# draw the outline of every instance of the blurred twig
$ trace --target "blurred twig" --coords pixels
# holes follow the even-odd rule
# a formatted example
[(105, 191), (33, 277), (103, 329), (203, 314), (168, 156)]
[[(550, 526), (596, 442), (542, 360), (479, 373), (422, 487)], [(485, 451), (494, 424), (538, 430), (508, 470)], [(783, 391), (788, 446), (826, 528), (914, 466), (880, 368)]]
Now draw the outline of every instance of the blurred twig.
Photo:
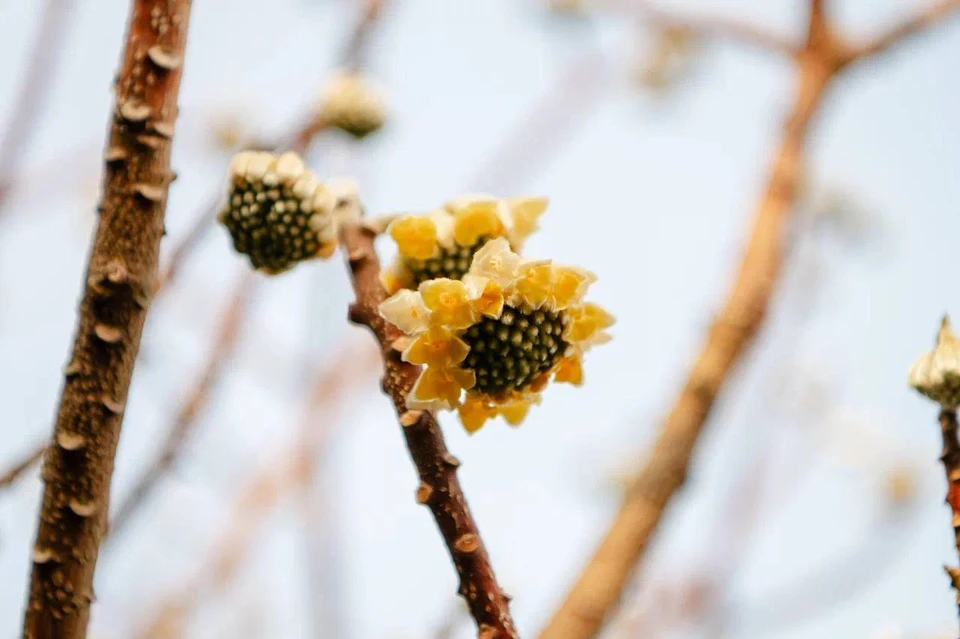
[(17, 481), (22, 475), (32, 468), (35, 464), (41, 460), (48, 444), (44, 443), (39, 446), (31, 452), (14, 462), (14, 464), (0, 475), (0, 489), (7, 488)]
[(20, 91), (11, 112), (11, 117), (0, 139), (0, 214), (4, 199), (11, 187), (28, 146), (36, 130), (40, 117), (43, 113), (43, 105), (49, 94), (65, 40), (65, 35), (73, 8), (73, 0), (47, 0), (42, 10), (41, 23), (22, 80)]
[(849, 47), (847, 55), (851, 61), (868, 58), (872, 58), (886, 52), (906, 39), (914, 36), (945, 21), (960, 10), (960, 0), (938, 0), (932, 4), (925, 10), (909, 17), (893, 26), (883, 33), (863, 43)]
[(597, 634), (650, 541), (671, 499), (684, 483), (694, 448), (717, 396), (734, 367), (760, 329), (781, 268), (784, 236), (790, 211), (796, 200), (805, 158), (804, 147), (812, 120), (833, 78), (855, 59), (848, 56), (849, 46), (836, 35), (828, 21), (823, 0), (812, 0), (805, 46), (797, 54), (797, 89), (793, 108), (784, 126), (782, 142), (774, 158), (771, 176), (756, 211), (752, 234), (747, 242), (739, 270), (726, 302), (713, 322), (700, 355), (650, 451), (646, 465), (637, 474), (609, 531), (563, 603), (540, 637), (544, 639), (589, 639)]
[[(215, 221), (217, 209), (222, 196), (219, 190), (207, 199), (207, 203), (195, 217), (194, 222), (181, 239), (171, 250), (167, 265), (160, 279), (161, 290), (175, 280), (182, 265), (190, 254), (195, 250)], [(362, 62), (369, 42), (369, 35), (383, 12), (385, 0), (365, 0), (360, 17), (349, 36), (340, 57), (341, 67), (356, 70)], [(315, 138), (329, 127), (318, 110), (312, 110), (301, 121), (272, 145), (273, 149), (293, 150), (303, 155), (308, 151)]]
[(292, 443), (276, 460), (264, 466), (242, 489), (222, 534), (193, 577), (183, 583), (181, 588), (160, 606), (148, 626), (137, 635), (141, 639), (171, 639), (182, 635), (190, 618), (203, 602), (230, 583), (253, 544), (268, 515), (283, 498), (310, 481), (320, 452), (337, 425), (336, 413), (349, 388), (366, 378), (372, 363), (370, 357), (357, 357), (358, 345), (348, 343), (316, 376), (302, 422)]
[(224, 365), (234, 353), (244, 320), (248, 314), (256, 283), (256, 275), (250, 270), (242, 276), (217, 329), (213, 347), (198, 378), (191, 388), (177, 413), (157, 458), (142, 475), (126, 499), (121, 504), (110, 521), (109, 540), (116, 541), (135, 513), (149, 498), (163, 477), (174, 465), (185, 442), (193, 429), (213, 390), (222, 376)]

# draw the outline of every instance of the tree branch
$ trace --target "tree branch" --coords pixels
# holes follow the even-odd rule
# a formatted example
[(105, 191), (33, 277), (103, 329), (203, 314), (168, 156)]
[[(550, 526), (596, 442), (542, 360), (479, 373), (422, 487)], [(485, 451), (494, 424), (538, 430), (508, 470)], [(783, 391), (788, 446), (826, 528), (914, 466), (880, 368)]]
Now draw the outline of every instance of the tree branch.
[[(782, 266), (783, 240), (788, 214), (796, 200), (804, 157), (803, 149), (810, 124), (832, 79), (846, 67), (852, 49), (832, 32), (824, 0), (812, 0), (806, 43), (795, 57), (798, 67), (798, 86), (793, 110), (786, 122), (767, 187), (757, 208), (752, 231), (730, 294), (711, 327), (705, 343), (682, 390), (661, 428), (647, 461), (630, 486), (620, 510), (605, 537), (567, 597), (542, 634), (540, 639), (588, 639), (596, 635), (616, 602), (635, 566), (643, 555), (673, 495), (683, 486), (693, 451), (716, 398), (732, 370), (759, 331)], [(945, 9), (919, 21), (922, 26), (928, 26), (947, 13)], [(960, 568), (955, 577), (960, 582)]]
[(907, 19), (891, 28), (886, 32), (862, 44), (852, 46), (847, 56), (851, 62), (873, 57), (887, 52), (902, 42), (950, 18), (960, 10), (960, 0), (939, 0), (923, 11)]
[(375, 235), (371, 230), (359, 225), (347, 223), (341, 231), (342, 246), (347, 254), (356, 300), (350, 309), (349, 317), (352, 322), (369, 327), (380, 345), (385, 367), (382, 383), (383, 390), (392, 399), (401, 424), (405, 440), (421, 482), (416, 494), (417, 501), (430, 508), (453, 561), (460, 579), (459, 595), (463, 596), (478, 627), (480, 639), (514, 639), (518, 637), (509, 610), (508, 599), (497, 582), (489, 557), (456, 476), (459, 461), (447, 450), (442, 432), (434, 416), (428, 411), (411, 411), (406, 408), (406, 398), (419, 374), (420, 368), (402, 361), (394, 344), (402, 335), (398, 329), (379, 316), (378, 307), (387, 296), (379, 282), (380, 265), (373, 245)]
[(663, 11), (647, 0), (600, 0), (604, 4), (616, 8), (629, 10), (660, 27), (687, 29), (694, 34), (706, 38), (726, 39), (763, 50), (793, 57), (799, 48), (798, 44), (785, 37), (744, 21), (719, 17), (696, 17), (679, 16)]
[(811, 64), (801, 67), (795, 104), (784, 126), (783, 136), (766, 189), (757, 207), (752, 231), (730, 294), (710, 329), (705, 343), (650, 452), (646, 463), (630, 485), (621, 508), (604, 539), (565, 600), (541, 635), (541, 639), (590, 639), (599, 631), (652, 537), (671, 499), (684, 483), (695, 445), (707, 420), (716, 398), (733, 368), (759, 331), (782, 266), (784, 236), (790, 210), (797, 197), (803, 162), (803, 149), (809, 126), (831, 77), (830, 72), (820, 65)]
[[(943, 464), (948, 484), (946, 503), (950, 506), (952, 513), (952, 524), (958, 556), (960, 556), (960, 441), (958, 441), (958, 425), (956, 409), (943, 409), (939, 416), (943, 445), (942, 453), (940, 459)], [(958, 611), (960, 611), (960, 568), (944, 567), (957, 594)]]
[(0, 474), (0, 490), (10, 486), (14, 483), (36, 463), (40, 461), (46, 449), (46, 444), (40, 446), (17, 461), (6, 471)]
[(36, 37), (12, 114), (0, 140), (0, 204), (14, 181), (27, 146), (31, 140), (43, 111), (42, 106), (49, 93), (63, 46), (65, 33), (73, 7), (73, 0), (47, 0), (43, 9), (39, 32)]
[(46, 484), (35, 545), (32, 553), (33, 567), (24, 627), (24, 639), (78, 639), (85, 636), (91, 600), (93, 576), (107, 517), (110, 484), (123, 413), (151, 293), (154, 288), (168, 190), (171, 180), (170, 155), (190, 8), (190, 0), (133, 0), (124, 53), (116, 84), (116, 100), (105, 156), (105, 172), (99, 222), (89, 261), (72, 358), (67, 368), (52, 445), (48, 450), (42, 475)]
[(109, 540), (117, 539), (135, 513), (150, 497), (163, 477), (174, 464), (200, 413), (206, 405), (214, 388), (222, 376), (224, 363), (233, 355), (243, 322), (247, 316), (256, 278), (252, 271), (247, 271), (241, 279), (218, 328), (213, 348), (199, 377), (182, 403), (164, 443), (159, 456), (140, 478), (128, 497), (120, 506), (111, 520), (108, 535)]

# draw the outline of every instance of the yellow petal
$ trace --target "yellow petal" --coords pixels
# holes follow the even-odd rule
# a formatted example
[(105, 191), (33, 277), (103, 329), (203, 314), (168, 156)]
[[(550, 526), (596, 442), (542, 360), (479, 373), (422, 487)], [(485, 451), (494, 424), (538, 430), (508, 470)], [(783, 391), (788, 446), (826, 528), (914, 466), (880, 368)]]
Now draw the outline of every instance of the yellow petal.
[(538, 219), (545, 211), (548, 205), (548, 199), (540, 197), (532, 198), (512, 198), (507, 200), (513, 219), (512, 240), (518, 248), (528, 236), (538, 229)]
[(446, 328), (434, 326), (414, 340), (402, 355), (403, 360), (418, 365), (426, 365), (443, 369), (459, 364), (464, 360), (469, 352), (469, 348), (466, 343), (454, 335)]
[(588, 271), (578, 268), (562, 266), (555, 266), (553, 279), (552, 304), (555, 310), (562, 310), (581, 301), (590, 283), (596, 279), (594, 275)]
[(467, 287), (473, 302), (473, 309), (483, 315), (494, 318), (500, 318), (505, 302), (503, 289), (496, 281), (480, 276), (468, 274), (462, 280)]
[(379, 277), (381, 284), (389, 295), (391, 295), (402, 289), (411, 288), (412, 282), (412, 278), (408, 269), (404, 266), (400, 260), (396, 260), (386, 268), (382, 270)]
[(582, 385), (583, 381), (582, 359), (578, 354), (573, 356), (564, 358), (559, 362), (555, 370), (555, 381), (562, 383), (568, 383), (577, 386)]
[(584, 342), (591, 339), (597, 332), (612, 326), (615, 320), (612, 315), (595, 303), (587, 303), (582, 306), (568, 311), (572, 320), (564, 332), (564, 338), (568, 341), (573, 343)]
[(487, 406), (482, 400), (469, 399), (457, 409), (462, 423), (465, 429), (471, 434), (481, 429), (487, 420), (495, 416), (495, 410)]
[(456, 211), (454, 215), (454, 236), (457, 243), (463, 246), (473, 246), (482, 237), (491, 237), (501, 235), (503, 231), (503, 225), (497, 213), (497, 202), (481, 201), (472, 203)]
[(378, 311), (382, 317), (396, 326), (405, 333), (412, 335), (427, 329), (430, 313), (424, 304), (420, 293), (404, 289), (399, 291), (380, 304)]
[(476, 384), (476, 373), (472, 370), (460, 368), (453, 368), (449, 370), (451, 376), (460, 386), (466, 390), (472, 389)]
[(496, 238), (488, 242), (475, 253), (469, 272), (475, 275), (486, 277), (495, 281), (505, 290), (512, 283), (520, 262), (519, 256), (510, 249), (509, 242), (503, 238)]
[[(410, 394), (414, 402), (439, 404), (448, 409), (458, 405), (462, 388), (454, 379), (440, 371), (430, 368), (426, 368), (422, 372)], [(411, 403), (408, 398), (408, 407)]]
[(476, 318), (468, 291), (463, 282), (444, 278), (440, 278), (421, 283), (419, 290), (426, 306), (431, 312), (430, 320), (432, 325), (445, 326), (454, 330), (464, 329), (472, 325)]
[(518, 270), (515, 289), (522, 300), (534, 308), (540, 308), (549, 300), (553, 292), (553, 267), (549, 260), (523, 262)]
[(499, 409), (499, 414), (504, 417), (508, 424), (514, 426), (518, 426), (525, 420), (530, 408), (530, 404), (528, 401), (518, 400), (502, 406)]
[(424, 260), (435, 256), (438, 251), (437, 238), (437, 227), (429, 217), (405, 216), (396, 220), (390, 224), (388, 231), (396, 242), (401, 255), (409, 259)]

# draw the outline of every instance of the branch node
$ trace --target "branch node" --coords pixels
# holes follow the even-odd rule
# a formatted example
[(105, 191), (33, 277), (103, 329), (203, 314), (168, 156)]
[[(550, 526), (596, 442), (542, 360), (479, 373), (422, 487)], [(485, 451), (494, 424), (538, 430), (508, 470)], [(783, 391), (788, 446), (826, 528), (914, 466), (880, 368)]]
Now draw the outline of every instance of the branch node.
[(86, 445), (86, 438), (82, 435), (78, 433), (63, 430), (59, 430), (55, 437), (57, 445), (61, 448), (68, 451), (75, 451), (84, 448)]
[(106, 343), (115, 344), (121, 341), (123, 337), (123, 331), (118, 327), (102, 324), (96, 324), (94, 328), (94, 332), (97, 338)]
[(86, 518), (91, 516), (97, 512), (97, 506), (95, 502), (83, 502), (75, 498), (68, 501), (68, 506), (73, 513), (80, 517)]
[(475, 552), (479, 547), (479, 539), (477, 535), (472, 533), (466, 533), (458, 538), (455, 543), (456, 550), (462, 553), (469, 554)]
[(424, 505), (428, 503), (433, 493), (433, 488), (425, 483), (421, 483), (416, 491), (416, 500), (419, 504)]

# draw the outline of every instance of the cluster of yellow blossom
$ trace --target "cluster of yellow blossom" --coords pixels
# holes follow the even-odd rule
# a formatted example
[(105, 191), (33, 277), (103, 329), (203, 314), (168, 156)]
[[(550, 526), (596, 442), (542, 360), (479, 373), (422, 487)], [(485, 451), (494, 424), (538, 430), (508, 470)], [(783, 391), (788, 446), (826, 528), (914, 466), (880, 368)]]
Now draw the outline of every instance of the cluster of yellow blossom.
[(268, 152), (244, 151), (234, 155), (230, 169), (229, 191), (217, 217), (230, 233), (235, 249), (248, 257), (255, 268), (269, 274), (285, 272), (303, 260), (329, 257), (336, 249), (338, 228), (335, 212), (339, 199), (334, 190), (320, 183), (296, 153), (288, 152), (278, 156)]
[(425, 214), (401, 216), (391, 223), (387, 231), (397, 244), (398, 256), (392, 264), (382, 272), (381, 281), (389, 294), (404, 288), (416, 288), (421, 282), (442, 277), (453, 279), (461, 279), (468, 270), (474, 255), (489, 239), (505, 237), (513, 249), (519, 251), (524, 241), (537, 227), (538, 220), (548, 206), (545, 198), (522, 198), (500, 199), (485, 195), (471, 195), (459, 198)]
[(539, 403), (541, 392), (550, 380), (578, 385), (583, 381), (582, 357), (590, 347), (608, 340), (613, 317), (598, 305), (582, 301), (595, 275), (582, 269), (554, 264), (549, 260), (521, 260), (504, 236), (487, 241), (474, 255), (469, 270), (461, 279), (439, 278), (421, 282), (417, 290), (401, 289), (379, 306), (381, 315), (414, 339), (402, 354), (404, 360), (425, 367), (406, 401), (412, 409), (457, 409), (464, 427), (470, 432), (478, 431), (488, 419), (501, 415), (514, 426), (524, 419), (531, 405)]

